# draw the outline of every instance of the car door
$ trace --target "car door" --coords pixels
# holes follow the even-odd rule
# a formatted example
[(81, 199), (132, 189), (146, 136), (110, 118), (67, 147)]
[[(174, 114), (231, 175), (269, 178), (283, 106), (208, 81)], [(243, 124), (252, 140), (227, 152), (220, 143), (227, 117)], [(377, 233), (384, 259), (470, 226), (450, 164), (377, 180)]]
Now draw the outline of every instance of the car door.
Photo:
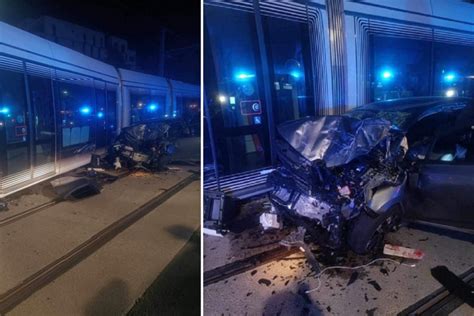
[(436, 137), (425, 159), (418, 162), (417, 172), (411, 175), (413, 185), (411, 194), (412, 198), (412, 211), (417, 219), (461, 228), (474, 229), (474, 122), (460, 127), (454, 127), (450, 130), (442, 132)]

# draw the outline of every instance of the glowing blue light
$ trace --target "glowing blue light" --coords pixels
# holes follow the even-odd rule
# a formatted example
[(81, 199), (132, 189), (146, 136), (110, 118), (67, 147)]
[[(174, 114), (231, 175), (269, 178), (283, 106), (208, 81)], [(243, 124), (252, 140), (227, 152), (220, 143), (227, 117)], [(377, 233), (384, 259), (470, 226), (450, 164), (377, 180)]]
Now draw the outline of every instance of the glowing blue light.
[(84, 106), (79, 109), (79, 110), (81, 113), (82, 114), (87, 115), (91, 113), (92, 111), (91, 107), (87, 106)]
[(97, 118), (103, 118), (104, 117), (104, 113), (102, 112), (98, 112), (97, 116), (99, 117)]
[(295, 71), (290, 72), (290, 76), (294, 77), (295, 79), (299, 79), (302, 75), (302, 73), (298, 71), (295, 70)]
[(456, 81), (457, 77), (457, 76), (454, 72), (450, 72), (446, 74), (445, 74), (443, 78), (445, 82), (450, 83)]
[(10, 111), (11, 110), (7, 107), (4, 107), (0, 108), (0, 113), (4, 114), (8, 114)]
[(384, 70), (381, 72), (381, 76), (384, 81), (387, 81), (393, 79), (394, 75), (392, 71), (390, 70)]
[(254, 78), (255, 76), (255, 74), (253, 74), (242, 72), (240, 72), (235, 75), (236, 80), (243, 81)]
[(151, 112), (153, 112), (157, 110), (158, 109), (158, 105), (154, 103), (153, 103), (149, 105), (148, 106), (148, 110)]

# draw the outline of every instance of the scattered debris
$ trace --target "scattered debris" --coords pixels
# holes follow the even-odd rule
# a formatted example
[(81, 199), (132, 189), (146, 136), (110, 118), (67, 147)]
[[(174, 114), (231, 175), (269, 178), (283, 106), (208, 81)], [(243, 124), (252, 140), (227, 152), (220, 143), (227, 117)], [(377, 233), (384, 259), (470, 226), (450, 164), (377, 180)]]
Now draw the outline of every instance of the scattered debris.
[(201, 229), (203, 230), (203, 234), (206, 235), (218, 237), (223, 237), (223, 235), (217, 231), (217, 230), (204, 227)]
[(421, 260), (424, 256), (424, 254), (421, 250), (417, 249), (414, 249), (400, 246), (396, 246), (388, 244), (385, 244), (383, 251), (384, 254), (394, 256), (401, 257), (409, 259)]
[(381, 291), (382, 289), (380, 285), (374, 280), (372, 280), (367, 283), (371, 284), (377, 291)]
[(134, 177), (140, 178), (143, 177), (149, 177), (150, 175), (150, 173), (143, 170), (137, 170), (133, 172), (132, 171), (131, 176)]
[(311, 266), (313, 271), (316, 273), (320, 273), (320, 266), (313, 253), (309, 247), (304, 240), (304, 238), (306, 231), (304, 227), (298, 227), (297, 230), (292, 231), (287, 237), (280, 241), (281, 245), (289, 247), (289, 248), (294, 247), (298, 247), (304, 254)]
[(259, 284), (263, 284), (267, 286), (267, 287), (271, 285), (271, 281), (267, 279), (263, 278), (259, 279), (258, 282)]
[(2, 199), (0, 199), (0, 211), (8, 211), (8, 204), (6, 200)]
[(359, 273), (356, 271), (354, 271), (351, 275), (349, 280), (346, 286), (348, 286), (352, 284), (358, 279)]
[(389, 274), (389, 273), (387, 269), (382, 267), (381, 269), (380, 267), (380, 271), (383, 275), (388, 276)]
[(271, 229), (280, 229), (281, 227), (281, 225), (279, 221), (278, 220), (278, 215), (275, 213), (269, 213), (266, 212), (262, 213), (259, 219), (260, 219), (260, 223), (264, 229), (264, 230)]

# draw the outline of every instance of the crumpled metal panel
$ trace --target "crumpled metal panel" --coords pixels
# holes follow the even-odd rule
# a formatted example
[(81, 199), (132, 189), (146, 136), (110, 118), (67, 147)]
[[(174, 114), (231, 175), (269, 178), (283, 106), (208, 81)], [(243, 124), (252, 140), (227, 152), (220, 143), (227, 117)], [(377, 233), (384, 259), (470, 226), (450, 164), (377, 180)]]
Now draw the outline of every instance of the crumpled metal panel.
[(152, 122), (148, 123), (139, 124), (123, 128), (118, 138), (119, 142), (132, 147), (136, 150), (141, 149), (146, 149), (150, 142), (155, 142), (160, 141), (165, 138), (165, 134), (167, 133), (170, 128), (169, 124), (162, 122)]
[(283, 124), (278, 127), (279, 134), (295, 149), (310, 161), (321, 160), (325, 162), (327, 167), (332, 167), (346, 164), (358, 157), (367, 154), (390, 134), (391, 124), (389, 121), (378, 118), (357, 119), (345, 116), (325, 116), (316, 118), (305, 118), (300, 120), (292, 121)]

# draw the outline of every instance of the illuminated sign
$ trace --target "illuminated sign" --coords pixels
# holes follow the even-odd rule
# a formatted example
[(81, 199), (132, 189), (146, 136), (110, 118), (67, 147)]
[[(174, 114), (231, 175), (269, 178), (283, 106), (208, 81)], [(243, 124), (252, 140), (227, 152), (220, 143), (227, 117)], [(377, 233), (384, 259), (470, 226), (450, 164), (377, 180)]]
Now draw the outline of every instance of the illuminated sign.
[(244, 115), (258, 115), (262, 113), (261, 103), (260, 100), (245, 100), (240, 102), (241, 114)]

